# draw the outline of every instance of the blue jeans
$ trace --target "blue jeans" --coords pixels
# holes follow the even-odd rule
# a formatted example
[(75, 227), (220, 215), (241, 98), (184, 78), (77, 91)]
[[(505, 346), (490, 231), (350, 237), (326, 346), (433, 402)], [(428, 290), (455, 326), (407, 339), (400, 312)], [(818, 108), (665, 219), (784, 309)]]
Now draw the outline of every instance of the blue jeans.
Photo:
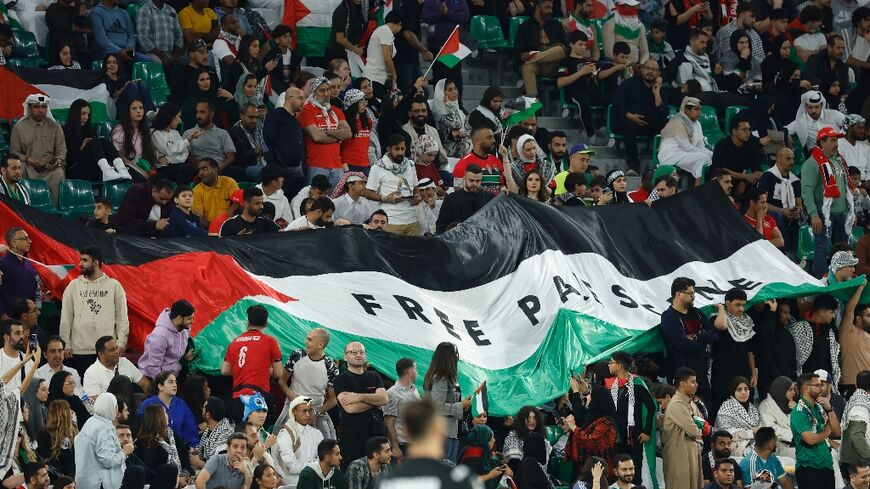
[(335, 187), (343, 176), (344, 172), (343, 168), (336, 168), (332, 169), (328, 168), (310, 167), (308, 169), (307, 183), (310, 185), (315, 175), (326, 175), (330, 184), (330, 192), (332, 187)]
[(812, 274), (817, 278), (821, 279), (827, 271), (828, 265), (828, 255), (830, 251), (832, 243), (849, 243), (849, 236), (845, 229), (845, 223), (846, 217), (845, 213), (835, 214), (830, 214), (832, 228), (830, 237), (826, 236), (826, 227), (822, 215), (822, 228), (820, 233), (814, 235), (815, 247), (812, 268)]
[(452, 438), (445, 438), (445, 449), (444, 458), (453, 461), (454, 463), (457, 462), (459, 453), (459, 440)]

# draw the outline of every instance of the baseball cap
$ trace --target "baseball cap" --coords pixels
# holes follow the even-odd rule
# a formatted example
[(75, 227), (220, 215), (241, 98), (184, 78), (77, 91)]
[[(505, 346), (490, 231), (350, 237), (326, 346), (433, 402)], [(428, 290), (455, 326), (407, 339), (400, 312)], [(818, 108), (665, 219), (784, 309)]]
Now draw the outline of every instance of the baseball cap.
[(817, 136), (817, 141), (818, 141), (824, 138), (832, 137), (837, 138), (841, 138), (845, 136), (832, 127), (824, 127), (818, 131)]
[(573, 145), (570, 149), (569, 153), (569, 157), (574, 155), (576, 153), (595, 155), (596, 153), (594, 150), (590, 149), (587, 145), (580, 143)]
[(244, 206), (244, 189), (238, 189), (232, 193), (228, 200), (233, 203), (235, 203), (241, 206)]
[(205, 40), (201, 39), (196, 39), (189, 44), (188, 50), (191, 51), (210, 50), (211, 46)]
[(822, 369), (819, 369), (814, 372), (815, 376), (816, 374), (820, 379), (820, 380), (827, 383), (831, 383), (831, 376), (827, 371)]

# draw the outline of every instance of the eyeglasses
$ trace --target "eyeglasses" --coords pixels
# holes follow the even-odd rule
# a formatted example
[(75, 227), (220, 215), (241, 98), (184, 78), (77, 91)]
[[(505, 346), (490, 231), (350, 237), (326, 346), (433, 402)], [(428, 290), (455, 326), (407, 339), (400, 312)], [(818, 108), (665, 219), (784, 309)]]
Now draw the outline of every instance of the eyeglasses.
[(14, 238), (13, 237), (13, 241), (21, 240), (29, 242), (33, 241), (29, 237), (25, 236), (26, 237)]
[(693, 289), (692, 291), (681, 291), (679, 292), (686, 295), (695, 296), (696, 294), (696, 293)]
[(366, 353), (366, 349), (355, 349), (353, 350), (347, 350), (346, 349), (345, 354), (356, 355), (362, 355)]

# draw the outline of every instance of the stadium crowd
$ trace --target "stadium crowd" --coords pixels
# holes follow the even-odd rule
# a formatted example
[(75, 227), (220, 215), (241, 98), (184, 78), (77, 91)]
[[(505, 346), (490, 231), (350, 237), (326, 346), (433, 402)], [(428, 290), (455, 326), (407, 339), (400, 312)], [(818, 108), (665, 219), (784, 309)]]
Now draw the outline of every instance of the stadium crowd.
[[(870, 107), (870, 7), (816, 0), (797, 4), (791, 0), (618, 0), (612, 5), (591, 0), (411, 0), (338, 2), (321, 56), (300, 57), (298, 26), (281, 24), (283, 1), (144, 0), (133, 19), (119, 0), (41, 2), (21, 0), (0, 5), (0, 65), (19, 66), (20, 41), (29, 26), (43, 36), (49, 71), (101, 70), (116, 125), (101, 135), (88, 99), (72, 100), (62, 122), (55, 119), (49, 94), (27, 95), (0, 165), (0, 193), (28, 205), (42, 187), (55, 207), (65, 180), (88, 181), (99, 190), (122, 186), (120, 202), (99, 191), (90, 216), (75, 216), (101, 232), (164, 239), (315, 230), (338, 224), (425, 238), (463, 223), (500, 192), (511, 192), (548, 206), (649, 205), (707, 180), (716, 180), (751, 228), (832, 286), (870, 271), (870, 210), (870, 150), (865, 123)], [(540, 406), (516, 406), (515, 416), (497, 417), (479, 411), (457, 385), (458, 348), (440, 343), (421, 378), (413, 359), (398, 360), (394, 373), (368, 369), (365, 344), (347, 343), (342, 360), (327, 357), (328, 331), (310, 330), (303, 349), (282, 353), (262, 305), (247, 309), (247, 331), (228, 345), (220, 376), (206, 377), (188, 367), (197, 354), (189, 333), (196, 309), (182, 298), (160, 313), (141, 353), (127, 350), (129, 327), (125, 289), (103, 271), (99, 248), (80, 249), (80, 274), (58, 299), (46, 296), (28, 256), (32, 242), (23, 228), (4, 227), (0, 275), (0, 478), (5, 488), (373, 488), (437, 487), (730, 489), (735, 487), (870, 488), (870, 305), (859, 303), (864, 284), (845, 302), (827, 294), (748, 305), (745, 291), (729, 290), (711, 318), (694, 306), (694, 280), (676, 278), (660, 326), (665, 352), (618, 352), (572, 376), (565, 395)], [(489, 87), (473, 110), (463, 106), (463, 65), (435, 61), (453, 32), (473, 47), (474, 20), (494, 19), (512, 47), (500, 47), (498, 62), (518, 73), (525, 96), (513, 102), (498, 85)], [(555, 89), (576, 117), (580, 139), (539, 126), (534, 107)], [(606, 171), (592, 164), (601, 139), (622, 141), (625, 164)], [(158, 72), (166, 94), (137, 76), (137, 66)], [(653, 168), (644, 169), (638, 142), (650, 140)], [(366, 65), (353, 77), (350, 62), (360, 56)], [(52, 321), (40, 316), (49, 305), (59, 310)], [(433, 62), (431, 79), (422, 75), (421, 63)], [(641, 176), (640, 188), (628, 189), (633, 176)]]

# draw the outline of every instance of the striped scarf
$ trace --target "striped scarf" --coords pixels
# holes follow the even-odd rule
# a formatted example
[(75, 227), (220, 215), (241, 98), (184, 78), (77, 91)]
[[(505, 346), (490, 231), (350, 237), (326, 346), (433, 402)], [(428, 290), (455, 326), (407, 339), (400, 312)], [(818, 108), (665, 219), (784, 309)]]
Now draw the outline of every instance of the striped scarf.
[[(635, 405), (635, 393), (634, 382), (637, 375), (630, 374), (625, 385), (627, 390), (628, 400), (628, 404), (627, 425), (629, 429), (635, 426), (635, 419), (634, 415)], [(617, 377), (613, 377), (613, 382), (610, 388), (610, 392), (613, 400), (614, 407), (618, 406), (618, 396), (620, 385), (620, 379)]]
[[(795, 410), (804, 412), (807, 416), (811, 424), (814, 433), (820, 433), (819, 429), (818, 420), (815, 415), (815, 407), (819, 404), (816, 404), (811, 408), (802, 397), (801, 397), (796, 406)], [(823, 410), (821, 410), (823, 421), (827, 425), (828, 417), (827, 413)]]
[(811, 157), (818, 163), (820, 175), (820, 181), (823, 186), (823, 204), (821, 210), (825, 225), (826, 236), (830, 237), (832, 224), (830, 216), (830, 210), (834, 199), (842, 195), (837, 183), (837, 175), (844, 176), (848, 187), (845, 195), (847, 206), (845, 227), (848, 235), (854, 223), (854, 203), (851, 180), (848, 176), (848, 166), (844, 159), (840, 156), (841, 161), (831, 161), (818, 146), (814, 146), (811, 151)]

